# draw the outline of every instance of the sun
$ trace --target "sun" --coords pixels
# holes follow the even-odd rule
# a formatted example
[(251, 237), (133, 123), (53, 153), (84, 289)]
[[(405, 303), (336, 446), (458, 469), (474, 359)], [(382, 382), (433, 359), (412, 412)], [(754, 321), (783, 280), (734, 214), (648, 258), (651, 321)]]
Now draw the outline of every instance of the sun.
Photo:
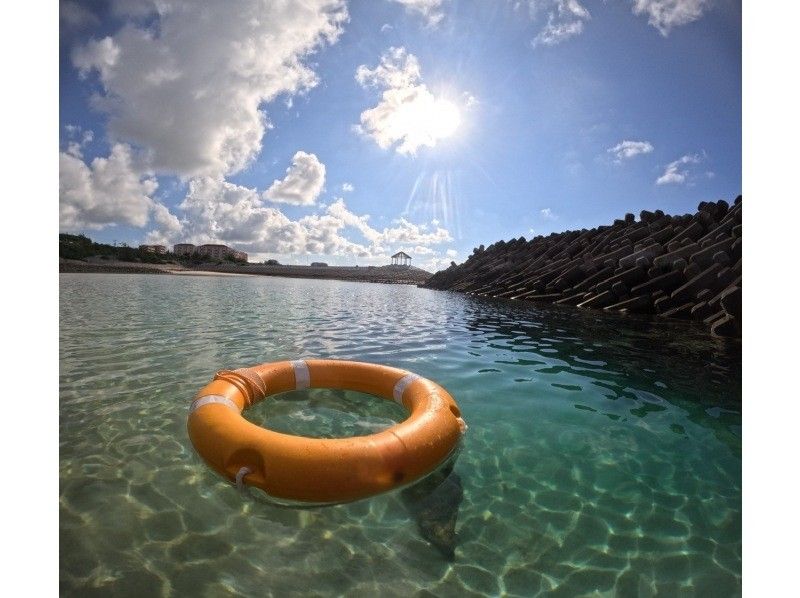
[(444, 99), (439, 99), (434, 102), (433, 107), (425, 117), (425, 125), (432, 136), (438, 139), (446, 138), (452, 136), (458, 129), (461, 123), (461, 116), (460, 111), (454, 103)]
[(401, 108), (393, 115), (391, 121), (393, 132), (392, 137), (403, 139), (402, 147), (413, 152), (420, 146), (435, 147), (439, 141), (455, 134), (461, 124), (461, 114), (457, 105), (444, 98), (436, 98), (431, 94), (416, 95), (411, 101), (404, 101)]

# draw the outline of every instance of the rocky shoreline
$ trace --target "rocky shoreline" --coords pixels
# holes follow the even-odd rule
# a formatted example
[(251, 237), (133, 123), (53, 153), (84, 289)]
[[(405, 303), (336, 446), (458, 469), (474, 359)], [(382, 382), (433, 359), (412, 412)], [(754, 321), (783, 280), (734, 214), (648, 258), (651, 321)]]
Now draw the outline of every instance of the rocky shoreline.
[(85, 262), (78, 260), (59, 259), (59, 273), (114, 273), (137, 274), (170, 274), (169, 270), (159, 265), (132, 264), (116, 262), (107, 263)]
[(742, 247), (742, 203), (739, 195), (730, 206), (725, 200), (699, 203), (697, 213), (674, 216), (643, 210), (638, 220), (631, 213), (609, 225), (536, 237), (528, 241), (523, 237), (476, 248), (465, 262), (437, 273), (421, 286), (426, 288), (457, 291), (480, 296), (515, 299), (630, 313), (654, 314), (667, 318), (679, 318), (700, 322), (717, 336), (741, 337), (742, 297), (741, 261)]

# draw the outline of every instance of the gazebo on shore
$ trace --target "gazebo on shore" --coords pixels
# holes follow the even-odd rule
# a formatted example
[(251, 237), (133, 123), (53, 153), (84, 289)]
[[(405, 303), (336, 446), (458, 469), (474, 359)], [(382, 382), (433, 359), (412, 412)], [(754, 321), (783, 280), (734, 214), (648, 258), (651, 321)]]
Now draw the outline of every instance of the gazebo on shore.
[(411, 257), (404, 252), (400, 251), (392, 256), (391, 255), (392, 265), (402, 265), (406, 266), (410, 265)]

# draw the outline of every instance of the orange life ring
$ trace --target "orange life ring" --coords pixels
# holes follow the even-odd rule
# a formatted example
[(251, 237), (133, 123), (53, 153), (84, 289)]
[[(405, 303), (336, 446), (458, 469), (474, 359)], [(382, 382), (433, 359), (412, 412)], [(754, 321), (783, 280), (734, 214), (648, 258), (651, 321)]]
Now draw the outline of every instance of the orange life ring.
[[(339, 503), (360, 499), (410, 484), (435, 470), (453, 454), (466, 427), (457, 404), (446, 390), (434, 382), (402, 369), (367, 363), (332, 360), (299, 360), (268, 363), (253, 367), (221, 372), (193, 398), (188, 419), (188, 433), (194, 447), (208, 465), (229, 480), (258, 487), (277, 500), (316, 504)], [(294, 436), (265, 429), (249, 422), (240, 415), (243, 410), (271, 395), (304, 388), (325, 388), (358, 391), (398, 402), (411, 412), (406, 420), (372, 435), (347, 438), (325, 439)]]

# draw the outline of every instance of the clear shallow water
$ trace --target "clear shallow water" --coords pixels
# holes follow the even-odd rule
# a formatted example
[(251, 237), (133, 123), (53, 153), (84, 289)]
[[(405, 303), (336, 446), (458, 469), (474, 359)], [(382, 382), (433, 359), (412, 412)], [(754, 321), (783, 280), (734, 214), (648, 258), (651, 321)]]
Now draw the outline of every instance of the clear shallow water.
[[(469, 596), (473, 595), (562, 596), (735, 596), (741, 594), (741, 445), (740, 354), (738, 344), (710, 338), (683, 325), (486, 300), (404, 286), (293, 279), (61, 274), (60, 279), (60, 574), (63, 595), (320, 596)], [(456, 399), (470, 427), (455, 468), (463, 486), (455, 561), (449, 562), (420, 536), (414, 519), (397, 492), (346, 505), (311, 510), (285, 509), (237, 494), (236, 489), (210, 472), (194, 454), (185, 430), (189, 399), (217, 370), (298, 357), (322, 357), (372, 361), (409, 369), (443, 384)], [(318, 391), (257, 406), (247, 417), (275, 429), (335, 435), (370, 433), (399, 417), (391, 404), (349, 393)]]

